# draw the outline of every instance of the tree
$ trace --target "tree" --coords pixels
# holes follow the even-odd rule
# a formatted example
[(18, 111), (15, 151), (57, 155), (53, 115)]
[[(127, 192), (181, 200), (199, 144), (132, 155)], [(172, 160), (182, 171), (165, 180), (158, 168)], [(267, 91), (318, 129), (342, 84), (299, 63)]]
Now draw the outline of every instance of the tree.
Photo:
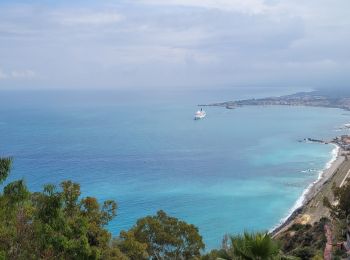
[[(108, 259), (129, 260), (112, 242), (112, 236), (104, 227), (116, 216), (117, 204), (111, 200), (106, 200), (101, 206), (95, 198), (89, 197), (79, 199), (81, 194), (79, 184), (68, 181), (62, 182), (59, 188), (52, 184), (45, 185), (42, 192), (30, 193), (22, 179), (10, 183), (4, 187), (3, 194), (0, 194), (0, 259)], [(4, 182), (11, 168), (11, 159), (0, 159), (0, 181)]]
[(323, 204), (330, 209), (331, 215), (336, 218), (339, 219), (344, 219), (348, 216), (350, 215), (350, 182), (347, 182), (344, 186), (340, 187), (335, 187), (337, 186), (333, 185), (332, 189), (334, 197), (334, 201), (337, 203), (331, 204), (328, 198), (324, 196)]
[(103, 226), (106, 225), (116, 216), (117, 206), (116, 202), (112, 200), (106, 200), (108, 201), (104, 201), (101, 211), (101, 223)]
[(133, 260), (122, 253), (117, 244), (113, 242), (110, 248), (104, 251), (101, 258), (103, 259), (110, 260)]
[(278, 243), (272, 239), (270, 235), (266, 233), (248, 233), (246, 232), (242, 235), (238, 235), (229, 237), (225, 236), (223, 243), (223, 246), (221, 250), (214, 250), (202, 258), (205, 260), (215, 260), (219, 259), (228, 260), (278, 260), (296, 259), (293, 257), (283, 255), (281, 251)]
[(81, 194), (80, 189), (80, 185), (71, 181), (63, 181), (60, 185), (63, 191), (62, 193), (65, 211), (65, 213), (69, 216), (73, 216), (79, 209), (78, 201), (79, 197)]
[[(131, 250), (124, 250), (135, 240), (141, 244), (136, 244), (137, 248), (143, 244), (147, 244), (147, 252), (151, 259), (195, 259), (200, 257), (200, 251), (205, 248), (201, 237), (198, 232), (198, 229), (193, 225), (188, 224), (173, 217), (168, 216), (164, 211), (158, 211), (156, 216), (148, 216), (138, 220), (136, 225), (132, 229), (127, 232), (121, 232), (121, 239), (120, 248), (125, 253)], [(145, 259), (143, 258), (135, 258), (138, 259)]]
[(3, 195), (0, 198), (0, 246), (0, 252), (5, 250), (4, 257), (11, 259), (33, 259), (33, 255), (32, 253), (35, 247), (33, 242), (34, 234), (33, 227), (31, 224), (33, 208), (28, 201), (30, 197), (30, 193), (27, 188), (23, 180), (19, 180), (10, 183), (4, 187)]
[(18, 180), (20, 181), (15, 181), (11, 183), (8, 184), (4, 189), (4, 196), (10, 204), (19, 203), (24, 201), (28, 198), (30, 194), (23, 180)]
[(140, 242), (136, 240), (134, 233), (131, 229), (130, 231), (122, 231), (120, 234), (120, 239), (115, 240), (115, 242), (123, 253), (129, 257), (130, 259), (141, 260), (145, 260), (149, 259), (149, 255), (147, 251), (148, 244)]
[(0, 158), (0, 184), (2, 184), (7, 178), (10, 172), (10, 171), (12, 164), (12, 158), (10, 157), (6, 157), (8, 158)]
[(279, 248), (278, 244), (274, 241), (272, 239), (267, 233), (256, 233), (250, 234), (245, 232), (243, 236), (237, 236), (231, 237), (234, 255), (243, 259), (251, 260), (260, 259), (272, 259), (277, 256), (278, 256), (279, 252)]
[[(329, 224), (330, 220), (326, 218), (322, 218), (317, 222), (313, 223), (313, 225), (296, 223), (290, 226), (286, 231), (279, 235), (279, 241), (281, 244), (282, 251), (290, 255), (304, 259), (310, 259), (318, 254), (323, 251), (326, 245), (327, 241), (325, 235), (324, 228), (325, 224)], [(307, 254), (308, 256), (309, 253), (312, 257), (308, 258)]]

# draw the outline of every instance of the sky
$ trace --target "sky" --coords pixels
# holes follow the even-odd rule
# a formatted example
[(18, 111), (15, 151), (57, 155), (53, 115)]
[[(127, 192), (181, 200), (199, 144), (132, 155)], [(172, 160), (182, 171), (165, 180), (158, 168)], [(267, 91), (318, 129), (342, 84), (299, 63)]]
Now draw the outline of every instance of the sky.
[(350, 77), (350, 0), (191, 0), (110, 0), (60, 1), (46, 0), (36, 1), (0, 0), (0, 89), (24, 89), (97, 88), (130, 89), (153, 88), (171, 89), (180, 88), (205, 88), (245, 86), (299, 87), (316, 88), (348, 87)]

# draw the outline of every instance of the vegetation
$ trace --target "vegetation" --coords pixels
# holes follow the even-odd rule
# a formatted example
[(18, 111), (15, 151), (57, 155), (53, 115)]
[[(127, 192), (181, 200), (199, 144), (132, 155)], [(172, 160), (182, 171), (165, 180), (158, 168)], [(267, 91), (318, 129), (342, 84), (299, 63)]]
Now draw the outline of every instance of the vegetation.
[[(111, 236), (104, 228), (116, 214), (117, 204), (113, 201), (105, 201), (101, 206), (95, 198), (88, 197), (80, 199), (80, 186), (70, 181), (62, 182), (59, 189), (54, 185), (46, 185), (42, 192), (30, 193), (22, 179), (10, 183), (5, 186), (0, 197), (0, 255), (7, 259), (96, 259), (114, 255), (116, 250), (111, 247), (109, 243)], [(11, 167), (11, 158), (0, 159), (0, 169), (2, 181), (6, 179)]]
[(324, 206), (329, 207), (331, 219), (323, 218), (318, 222), (311, 225), (294, 224), (285, 232), (279, 238), (279, 240), (282, 244), (282, 250), (287, 254), (298, 257), (300, 259), (323, 259), (322, 255), (327, 242), (325, 235), (325, 225), (327, 224), (332, 227), (333, 246), (332, 249), (332, 259), (348, 259), (345, 250), (340, 245), (347, 239), (345, 230), (347, 229), (347, 218), (350, 218), (350, 181), (341, 187), (337, 187), (334, 183), (332, 188), (333, 192), (333, 203), (331, 203), (329, 198), (325, 197), (323, 201)]
[(201, 237), (198, 232), (198, 229), (194, 226), (169, 216), (164, 211), (159, 211), (156, 216), (148, 216), (138, 220), (135, 226), (127, 232), (122, 232), (119, 244), (121, 251), (130, 256), (133, 256), (133, 259), (148, 259), (147, 256), (153, 259), (199, 259), (201, 250), (204, 249), (204, 244)]
[(12, 164), (12, 158), (8, 157), (10, 158), (0, 158), (0, 184), (2, 184), (6, 179), (7, 178), (11, 168)]
[(326, 206), (330, 209), (331, 213), (332, 216), (337, 219), (340, 220), (346, 219), (350, 214), (350, 182), (347, 182), (344, 186), (340, 187), (333, 186), (332, 190), (333, 190), (334, 201), (337, 203), (331, 204), (329, 200), (326, 196), (323, 202), (325, 206)]
[[(329, 198), (325, 197), (323, 202), (325, 206), (329, 208), (331, 215), (333, 219), (333, 229), (335, 240), (339, 242), (347, 241), (346, 232), (343, 232), (347, 230), (350, 218), (350, 181), (348, 181), (341, 187), (337, 187), (333, 184), (332, 191), (333, 191), (334, 203), (330, 203)], [(347, 257), (345, 250), (341, 250), (337, 246), (336, 249), (333, 253), (334, 258), (342, 259)]]
[(282, 245), (282, 249), (286, 254), (297, 257), (301, 259), (311, 259), (314, 257), (322, 256), (324, 248), (326, 244), (326, 238), (324, 234), (324, 224), (331, 222), (326, 218), (322, 218), (319, 222), (315, 223), (312, 227), (310, 224), (302, 225), (304, 224), (293, 224), (279, 239)]
[(268, 233), (249, 233), (245, 232), (243, 235), (239, 235), (235, 236), (225, 237), (223, 242), (223, 246), (221, 250), (213, 250), (207, 255), (203, 257), (203, 260), (218, 260), (216, 259), (225, 260), (258, 260), (297, 259), (295, 258), (287, 257), (281, 251), (279, 242), (275, 241), (271, 237)]
[[(156, 216), (150, 216), (140, 219), (134, 227), (128, 231), (121, 232), (120, 237), (113, 240), (111, 235), (104, 227), (116, 216), (117, 206), (116, 202), (109, 200), (105, 201), (101, 204), (93, 197), (81, 198), (80, 185), (69, 181), (62, 182), (59, 187), (51, 184), (45, 186), (42, 192), (31, 193), (27, 188), (23, 180), (17, 180), (6, 185), (0, 195), (0, 259), (115, 259), (119, 260), (166, 259), (199, 259), (201, 250), (204, 249), (204, 244), (197, 228), (175, 218), (168, 216), (163, 211), (159, 211)], [(0, 183), (4, 182), (9, 175), (12, 162), (12, 158), (0, 158)]]
[[(105, 259), (128, 260), (159, 260), (163, 259), (186, 260), (261, 260), (294, 259), (322, 259), (322, 252), (325, 246), (324, 225), (331, 222), (325, 218), (312, 226), (308, 225), (295, 224), (279, 237), (279, 241), (273, 240), (268, 233), (245, 233), (241, 235), (224, 237), (222, 249), (214, 250), (205, 255), (201, 255), (205, 246), (197, 228), (190, 224), (167, 215), (164, 211), (158, 211), (155, 216), (147, 216), (138, 220), (130, 230), (123, 231), (114, 239), (105, 227), (117, 214), (117, 203), (109, 199), (100, 204), (94, 197), (82, 197), (79, 184), (68, 181), (64, 181), (57, 187), (51, 184), (45, 185), (42, 192), (30, 192), (23, 180), (16, 180), (5, 185), (0, 196), (0, 259)], [(334, 197), (337, 203), (331, 204), (327, 198), (323, 201), (330, 209), (331, 213), (339, 228), (337, 239), (344, 240), (344, 229), (346, 225), (346, 218), (350, 212), (350, 183), (340, 188), (334, 188)], [(12, 162), (12, 158), (0, 158), (0, 184), (4, 183), (10, 173)], [(338, 249), (333, 255), (337, 257), (342, 257), (345, 253)]]

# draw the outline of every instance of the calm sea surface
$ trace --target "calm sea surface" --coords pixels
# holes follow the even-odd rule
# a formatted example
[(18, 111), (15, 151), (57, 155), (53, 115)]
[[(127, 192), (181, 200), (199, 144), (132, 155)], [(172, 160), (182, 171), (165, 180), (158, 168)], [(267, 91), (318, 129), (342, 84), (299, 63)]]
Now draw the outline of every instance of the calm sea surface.
[(224, 233), (237, 233), (246, 230), (268, 230), (280, 222), (289, 212), (308, 185), (315, 180), (332, 156), (333, 146), (298, 142), (298, 140), (308, 137), (319, 138), (330, 138), (340, 134), (337, 128), (350, 121), (350, 113), (336, 109), (295, 107), (246, 107), (233, 110), (213, 107), (206, 107), (207, 116), (204, 120), (194, 121), (193, 116), (197, 104), (284, 93), (273, 90), (249, 89), (212, 92), (207, 91), (199, 92), (193, 91), (162, 94), (155, 92), (94, 92), (4, 91), (0, 92), (2, 101), (0, 105), (0, 154), (14, 156), (15, 162), (10, 180), (24, 178), (31, 190), (41, 190), (44, 183), (57, 183), (69, 179), (81, 183), (83, 195), (96, 196), (99, 200), (114, 199), (119, 203), (118, 215), (108, 228), (116, 236), (121, 230), (130, 228), (138, 218), (162, 209), (171, 214), (197, 226), (204, 238), (208, 249), (219, 246)]

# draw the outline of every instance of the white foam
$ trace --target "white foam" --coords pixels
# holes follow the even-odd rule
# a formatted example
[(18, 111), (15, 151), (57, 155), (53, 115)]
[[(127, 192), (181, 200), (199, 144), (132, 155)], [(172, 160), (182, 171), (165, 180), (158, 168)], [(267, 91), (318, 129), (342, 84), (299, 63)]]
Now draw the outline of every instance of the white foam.
[(337, 160), (340, 148), (339, 146), (335, 144), (330, 144), (334, 146), (334, 148), (331, 153), (332, 154), (332, 158), (328, 161), (323, 169), (319, 171), (318, 178), (313, 182), (304, 190), (302, 194), (288, 212), (287, 215), (280, 220), (279, 223), (269, 230), (269, 232), (271, 232), (283, 224), (292, 215), (294, 211), (301, 207), (304, 203), (307, 195), (315, 184), (319, 182), (324, 177), (324, 173), (329, 169), (332, 167), (333, 163)]

